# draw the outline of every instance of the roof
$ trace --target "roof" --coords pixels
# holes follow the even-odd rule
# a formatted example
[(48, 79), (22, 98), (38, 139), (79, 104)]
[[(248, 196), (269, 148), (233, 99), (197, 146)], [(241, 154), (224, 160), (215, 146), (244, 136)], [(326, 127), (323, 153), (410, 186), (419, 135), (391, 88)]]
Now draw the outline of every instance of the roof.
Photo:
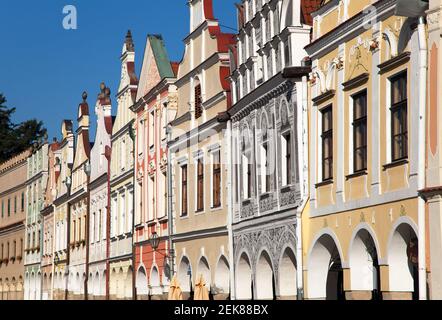
[(324, 0), (302, 0), (301, 5), (301, 9), (303, 21), (304, 23), (309, 25), (313, 25), (313, 19), (311, 15), (314, 11), (318, 10), (321, 5), (323, 1)]
[(179, 69), (180, 62), (171, 62), (171, 66), (174, 73), (175, 77), (177, 77)]
[(175, 77), (174, 72), (165, 47), (164, 41), (161, 35), (148, 35), (148, 39), (150, 42), (151, 46), (155, 59), (161, 79), (167, 78), (171, 78)]

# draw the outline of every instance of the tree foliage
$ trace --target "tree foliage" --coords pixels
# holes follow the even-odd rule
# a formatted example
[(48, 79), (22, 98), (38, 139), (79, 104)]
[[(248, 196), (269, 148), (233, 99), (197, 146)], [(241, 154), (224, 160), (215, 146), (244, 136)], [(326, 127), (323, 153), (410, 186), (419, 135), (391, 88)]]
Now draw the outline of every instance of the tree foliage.
[(35, 119), (28, 120), (18, 124), (14, 124), (11, 119), (16, 110), (15, 108), (9, 108), (6, 106), (7, 100), (0, 92), (0, 162), (4, 162), (13, 156), (18, 154), (24, 151), (35, 143), (41, 141), (46, 135), (47, 130), (44, 127), (42, 122)]

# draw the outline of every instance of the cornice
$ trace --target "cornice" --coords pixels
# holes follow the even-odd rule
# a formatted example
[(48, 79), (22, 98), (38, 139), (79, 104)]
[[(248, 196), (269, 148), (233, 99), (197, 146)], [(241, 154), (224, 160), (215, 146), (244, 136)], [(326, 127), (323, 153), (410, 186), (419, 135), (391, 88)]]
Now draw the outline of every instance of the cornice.
[(371, 19), (378, 21), (382, 21), (394, 14), (395, 7), (397, 0), (380, 0), (373, 4), (374, 10), (366, 11), (367, 12), (362, 11), (351, 18), (345, 21), (338, 26), (311, 43), (304, 48), (308, 54), (314, 60), (334, 49), (340, 44), (366, 31), (366, 22)]

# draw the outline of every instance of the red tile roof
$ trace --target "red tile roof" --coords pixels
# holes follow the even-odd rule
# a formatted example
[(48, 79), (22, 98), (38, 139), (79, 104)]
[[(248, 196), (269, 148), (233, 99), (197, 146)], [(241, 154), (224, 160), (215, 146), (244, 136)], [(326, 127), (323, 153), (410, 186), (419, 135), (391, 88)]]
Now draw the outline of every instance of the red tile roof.
[(176, 77), (177, 77), (179, 69), (180, 62), (171, 62), (172, 69), (175, 76)]
[(301, 9), (303, 21), (305, 24), (312, 25), (313, 23), (313, 19), (311, 15), (314, 11), (318, 10), (318, 9), (321, 5), (323, 1), (324, 0), (302, 0), (301, 5)]

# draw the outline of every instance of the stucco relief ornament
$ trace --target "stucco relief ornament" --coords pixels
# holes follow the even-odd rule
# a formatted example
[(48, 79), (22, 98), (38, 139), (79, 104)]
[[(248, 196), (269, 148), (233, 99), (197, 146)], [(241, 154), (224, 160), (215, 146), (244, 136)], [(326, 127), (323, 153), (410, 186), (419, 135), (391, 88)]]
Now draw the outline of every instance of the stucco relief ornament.
[(371, 52), (373, 52), (379, 48), (379, 41), (376, 39), (372, 39), (369, 43), (370, 47), (371, 48), (369, 48)]
[(310, 85), (313, 86), (316, 84), (317, 78), (316, 74), (312, 74), (310, 77)]
[(155, 171), (155, 164), (153, 160), (151, 162), (150, 160), (149, 167), (149, 174), (150, 176), (154, 175)]
[(438, 27), (439, 23), (440, 15), (440, 10), (438, 10), (436, 11), (431, 13), (427, 15), (427, 20), (430, 29)]
[(353, 76), (353, 73), (358, 69), (362, 68), (364, 72), (368, 72), (368, 53), (371, 47), (370, 44), (370, 40), (362, 39), (362, 37), (358, 37), (356, 44), (350, 48), (349, 54), (350, 76), (350, 80)]

